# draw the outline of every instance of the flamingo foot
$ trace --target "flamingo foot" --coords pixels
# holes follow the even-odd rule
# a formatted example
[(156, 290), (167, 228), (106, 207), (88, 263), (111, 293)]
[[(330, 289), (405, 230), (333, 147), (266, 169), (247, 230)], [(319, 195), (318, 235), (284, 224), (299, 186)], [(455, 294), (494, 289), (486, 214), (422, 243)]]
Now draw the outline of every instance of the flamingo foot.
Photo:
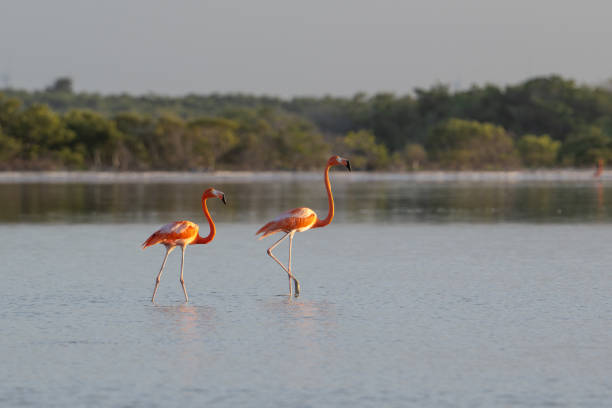
[(300, 285), (297, 279), (294, 279), (295, 293), (294, 297), (298, 297), (300, 293)]

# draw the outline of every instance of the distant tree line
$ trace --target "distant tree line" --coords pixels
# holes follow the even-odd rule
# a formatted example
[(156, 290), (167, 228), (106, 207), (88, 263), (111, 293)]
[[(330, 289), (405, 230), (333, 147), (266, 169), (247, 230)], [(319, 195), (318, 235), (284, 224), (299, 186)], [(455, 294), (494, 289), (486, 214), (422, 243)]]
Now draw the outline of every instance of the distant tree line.
[(74, 92), (70, 78), (60, 78), (44, 90), (31, 92), (12, 89), (0, 89), (0, 169), (115, 169), (119, 170), (316, 169), (331, 151), (350, 157), (356, 168), (367, 170), (468, 169), (496, 169), (592, 166), (596, 160), (612, 161), (612, 87), (580, 85), (558, 76), (536, 78), (502, 88), (494, 85), (474, 86), (468, 90), (451, 92), (447, 86), (438, 85), (402, 96), (386, 93), (373, 95), (357, 94), (351, 98), (328, 97), (283, 99), (274, 97), (243, 95), (187, 95), (182, 97), (114, 95)]

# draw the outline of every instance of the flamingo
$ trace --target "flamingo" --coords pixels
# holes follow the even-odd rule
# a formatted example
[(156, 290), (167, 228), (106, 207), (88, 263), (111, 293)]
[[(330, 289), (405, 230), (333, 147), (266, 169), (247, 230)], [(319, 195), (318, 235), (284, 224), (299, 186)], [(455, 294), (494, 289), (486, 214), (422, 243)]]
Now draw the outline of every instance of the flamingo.
[[(296, 277), (292, 274), (291, 267), (291, 259), (292, 243), (293, 237), (296, 232), (302, 232), (310, 229), (323, 227), (331, 223), (334, 216), (334, 203), (329, 178), (329, 171), (332, 166), (341, 165), (345, 165), (350, 172), (351, 168), (348, 160), (336, 155), (329, 158), (324, 173), (324, 179), (328, 197), (329, 209), (327, 217), (323, 220), (319, 219), (314, 211), (306, 207), (302, 207), (291, 209), (280, 215), (260, 228), (256, 233), (256, 235), (263, 233), (259, 240), (278, 232), (285, 232), (285, 235), (277, 241), (267, 250), (267, 254), (275, 260), (283, 269), (288, 274), (289, 282), (289, 296), (292, 296), (292, 278), (295, 285), (295, 298), (300, 294), (300, 284)], [(289, 238), (289, 250), (288, 267), (284, 266), (271, 251), (282, 242), (288, 236)]]
[(599, 160), (598, 158), (596, 169), (593, 175), (593, 177), (598, 178), (602, 175), (604, 168), (604, 160), (600, 158)]
[(163, 226), (152, 234), (142, 245), (142, 249), (161, 243), (166, 247), (166, 252), (159, 272), (157, 276), (154, 290), (151, 301), (154, 302), (155, 297), (160, 281), (161, 277), (168, 255), (179, 245), (182, 250), (182, 254), (180, 280), (184, 293), (186, 304), (188, 301), (188, 297), (183, 277), (183, 267), (184, 263), (185, 247), (192, 244), (206, 244), (212, 241), (216, 233), (215, 225), (211, 217), (207, 207), (206, 200), (210, 198), (219, 198), (225, 205), (226, 202), (224, 193), (213, 188), (209, 188), (202, 194), (202, 206), (204, 214), (209, 223), (210, 231), (208, 237), (202, 237), (198, 234), (199, 226), (192, 222), (187, 220), (170, 223)]

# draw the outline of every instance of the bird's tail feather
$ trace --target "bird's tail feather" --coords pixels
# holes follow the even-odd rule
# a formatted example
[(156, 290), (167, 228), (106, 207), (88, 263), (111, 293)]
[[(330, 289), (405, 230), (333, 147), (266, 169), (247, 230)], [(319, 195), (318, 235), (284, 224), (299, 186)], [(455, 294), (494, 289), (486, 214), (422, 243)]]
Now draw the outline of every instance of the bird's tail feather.
[(275, 224), (272, 220), (271, 222), (269, 222), (263, 226), (257, 231), (255, 235), (257, 235), (261, 233), (263, 233), (263, 235), (258, 238), (260, 240), (279, 231), (279, 230), (271, 227)]
[(161, 239), (160, 235), (156, 232), (155, 231), (142, 245), (142, 249), (146, 249), (148, 247), (156, 244), (160, 242), (162, 240)]

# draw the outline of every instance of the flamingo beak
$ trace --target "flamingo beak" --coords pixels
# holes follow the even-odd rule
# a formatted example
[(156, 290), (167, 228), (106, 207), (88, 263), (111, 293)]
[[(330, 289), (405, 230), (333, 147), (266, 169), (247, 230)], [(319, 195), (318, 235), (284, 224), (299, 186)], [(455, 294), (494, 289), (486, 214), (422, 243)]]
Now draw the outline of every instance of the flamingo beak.
[(224, 193), (221, 197), (221, 200), (224, 204), (225, 205), (227, 204)]
[(351, 169), (350, 164), (348, 160), (346, 160), (346, 166), (349, 172), (351, 172)]

